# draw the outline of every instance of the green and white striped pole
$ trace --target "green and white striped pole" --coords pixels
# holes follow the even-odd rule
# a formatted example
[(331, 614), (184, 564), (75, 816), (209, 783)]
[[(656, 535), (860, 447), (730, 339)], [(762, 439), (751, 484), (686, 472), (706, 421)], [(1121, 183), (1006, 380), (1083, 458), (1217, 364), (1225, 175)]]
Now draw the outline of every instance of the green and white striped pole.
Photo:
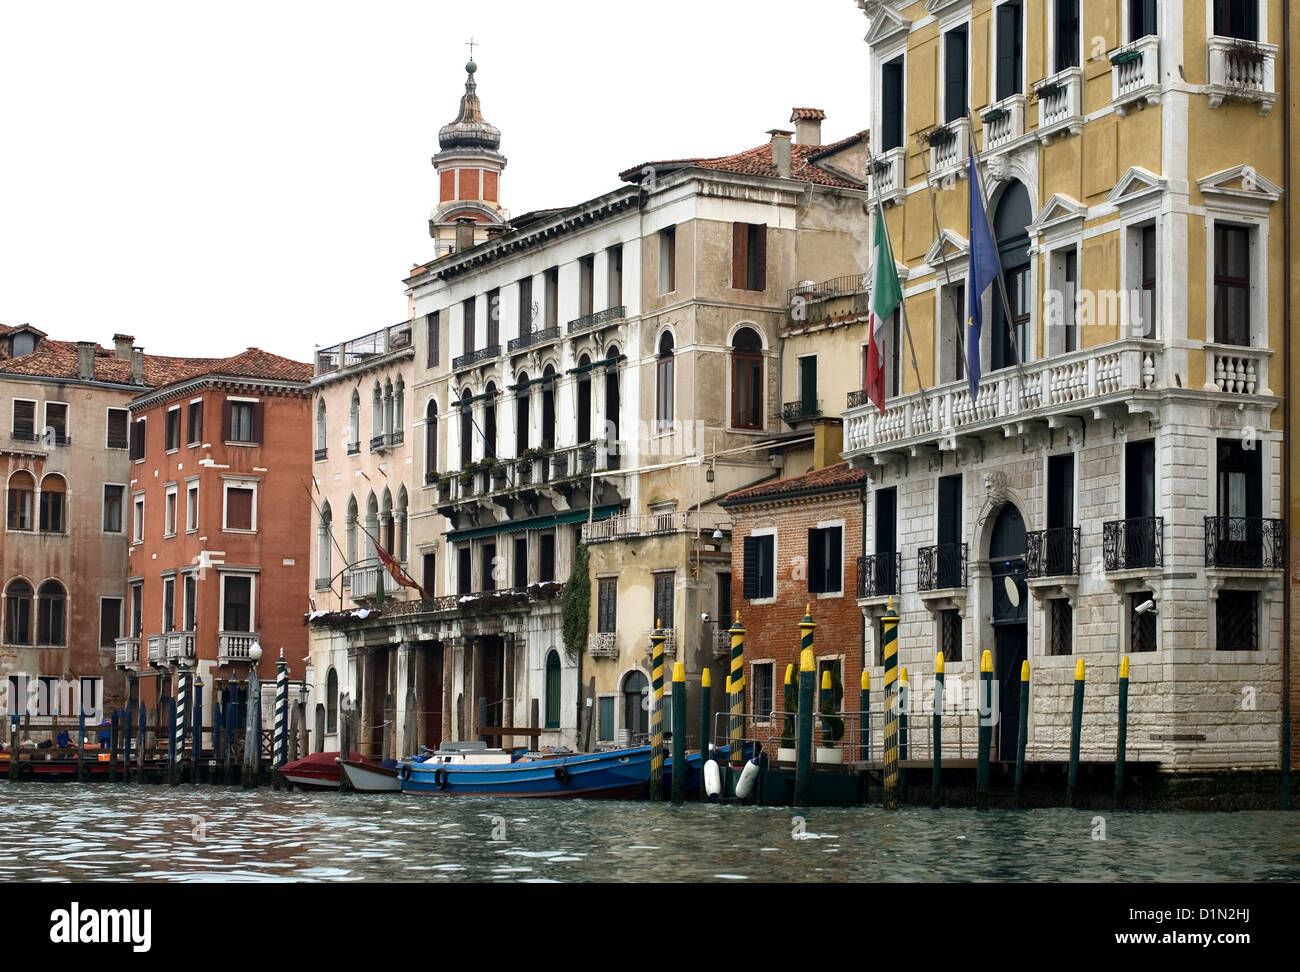
[(652, 652), (652, 686), (653, 690), (651, 716), (651, 756), (650, 799), (655, 802), (662, 801), (663, 751), (663, 739), (662, 716), (664, 661), (663, 644), (665, 640), (661, 619), (657, 619), (655, 630), (651, 636)]
[(1067, 804), (1074, 806), (1079, 762), (1081, 729), (1084, 695), (1085, 669), (1084, 659), (1080, 658), (1076, 663), (1073, 696), (1073, 704), (1071, 728), (1070, 756), (1067, 786)]
[(931, 804), (932, 808), (938, 808), (941, 804), (942, 720), (944, 696), (945, 662), (943, 651), (936, 654), (933, 710), (932, 723), (932, 781)]
[(706, 762), (709, 758), (710, 730), (711, 680), (711, 671), (709, 667), (704, 667), (701, 674), (701, 724), (700, 747), (700, 771), (701, 775), (700, 796), (701, 803), (708, 800), (706, 789), (703, 784), (703, 775)]
[(277, 663), (274, 727), (274, 741), (275, 767), (282, 767), (287, 761), (288, 673), (287, 664), (281, 648)]
[(1117, 808), (1122, 808), (1124, 799), (1126, 750), (1130, 664), (1129, 656), (1125, 655), (1121, 660), (1118, 695), (1118, 727), (1115, 782), (1115, 800)]
[(887, 613), (882, 619), (882, 633), (885, 691), (885, 720), (883, 747), (884, 751), (884, 808), (895, 811), (898, 807), (898, 710), (897, 630), (900, 619), (893, 607), (892, 597), (888, 600)]
[(686, 767), (685, 728), (686, 718), (686, 688), (684, 666), (681, 661), (674, 661), (672, 684), (673, 744), (673, 763), (671, 783), (671, 802), (678, 805), (683, 804)]
[(746, 632), (740, 621), (740, 612), (736, 611), (733, 625), (729, 632), (731, 639), (731, 661), (729, 697), (729, 706), (731, 715), (729, 736), (730, 746), (728, 764), (743, 766), (745, 761), (743, 747), (744, 719), (743, 713), (744, 701), (744, 637)]
[(1014, 786), (1014, 800), (1019, 804), (1022, 794), (1023, 779), (1026, 754), (1030, 696), (1030, 666), (1027, 659), (1022, 662), (1019, 707), (1019, 717), (1016, 764)]
[(987, 810), (989, 801), (990, 751), (992, 741), (992, 732), (994, 707), (992, 696), (993, 689), (992, 678), (993, 667), (991, 651), (986, 649), (981, 655), (979, 695), (977, 708), (979, 722), (977, 740), (976, 810)]

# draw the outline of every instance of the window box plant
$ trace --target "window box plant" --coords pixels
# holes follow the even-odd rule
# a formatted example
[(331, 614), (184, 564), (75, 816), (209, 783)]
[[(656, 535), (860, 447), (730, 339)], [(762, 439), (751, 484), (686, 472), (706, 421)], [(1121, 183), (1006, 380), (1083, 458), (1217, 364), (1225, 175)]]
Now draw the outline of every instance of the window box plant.
[(819, 763), (843, 763), (843, 752), (838, 745), (844, 734), (845, 726), (843, 718), (834, 714), (838, 712), (843, 698), (843, 688), (840, 672), (841, 665), (837, 663), (830, 666), (824, 671), (822, 685), (820, 689), (820, 710), (822, 714), (822, 746), (817, 746), (815, 759)]
[(781, 735), (777, 755), (777, 761), (794, 763), (798, 754), (795, 747), (796, 719), (798, 710), (798, 691), (794, 681), (794, 665), (787, 665), (784, 687), (784, 715)]

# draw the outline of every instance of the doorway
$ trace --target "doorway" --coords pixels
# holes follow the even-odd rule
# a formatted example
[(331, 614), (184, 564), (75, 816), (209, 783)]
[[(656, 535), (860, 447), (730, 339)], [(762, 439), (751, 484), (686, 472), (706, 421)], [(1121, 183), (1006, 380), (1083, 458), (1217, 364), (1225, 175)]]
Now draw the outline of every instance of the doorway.
[(443, 645), (434, 643), (424, 648), (423, 714), (424, 718), (423, 745), (432, 750), (439, 748), (442, 740), (443, 690)]
[(649, 686), (646, 676), (639, 671), (632, 671), (625, 677), (622, 688), (624, 712), (624, 727), (628, 733), (628, 745), (636, 746), (643, 743), (649, 732), (649, 713), (648, 700)]
[(1023, 517), (1015, 506), (1006, 503), (996, 518), (990, 544), (990, 570), (992, 581), (992, 613), (998, 717), (996, 737), (998, 759), (1015, 760), (1019, 730), (1019, 695), (1021, 688), (1020, 675), (1022, 664), (1027, 658), (1028, 632), (1028, 596), (1025, 565), (1026, 533)]

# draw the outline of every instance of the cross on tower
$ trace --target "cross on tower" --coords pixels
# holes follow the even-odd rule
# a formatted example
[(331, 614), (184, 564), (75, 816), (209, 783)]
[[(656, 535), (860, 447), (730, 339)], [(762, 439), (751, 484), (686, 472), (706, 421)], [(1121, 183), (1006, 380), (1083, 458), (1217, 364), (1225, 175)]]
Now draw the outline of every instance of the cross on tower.
[(473, 60), (473, 49), (476, 43), (471, 35), (471, 40), (466, 44), (470, 49), (470, 60)]

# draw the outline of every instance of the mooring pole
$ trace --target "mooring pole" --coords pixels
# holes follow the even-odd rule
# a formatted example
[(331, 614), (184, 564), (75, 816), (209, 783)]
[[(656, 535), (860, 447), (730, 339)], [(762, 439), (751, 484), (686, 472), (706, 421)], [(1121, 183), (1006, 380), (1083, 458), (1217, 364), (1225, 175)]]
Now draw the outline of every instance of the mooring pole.
[(746, 631), (740, 621), (740, 612), (736, 611), (733, 625), (729, 632), (731, 639), (731, 658), (729, 698), (730, 720), (728, 765), (739, 765), (743, 767), (745, 760), (743, 735), (744, 731), (744, 638)]
[[(287, 762), (288, 673), (282, 646), (277, 661), (274, 733), (274, 764), (277, 770)], [(387, 741), (390, 722), (389, 718), (391, 711), (386, 709), (385, 744), (384, 759), (388, 758)]]
[(980, 697), (978, 701), (979, 716), (976, 788), (976, 810), (988, 810), (989, 794), (990, 753), (993, 721), (992, 686), (992, 652), (986, 649), (982, 654), (980, 666)]
[(864, 668), (861, 674), (860, 685), (860, 712), (859, 721), (860, 743), (860, 759), (865, 762), (870, 760), (870, 673)]
[(686, 688), (684, 666), (681, 661), (675, 661), (673, 670), (672, 685), (673, 766), (672, 770), (671, 799), (673, 804), (683, 804), (686, 770), (685, 724), (686, 720)]
[(202, 693), (203, 684), (200, 676), (196, 670), (193, 688), (193, 719), (191, 765), (191, 783), (196, 785), (199, 781), (201, 753), (202, 753), (202, 736), (203, 716)]
[(143, 784), (145, 772), (144, 767), (147, 732), (147, 708), (142, 701), (139, 707), (140, 716), (139, 723), (139, 732), (137, 752), (137, 783)]
[(932, 727), (932, 781), (931, 804), (932, 808), (937, 808), (941, 805), (942, 720), (944, 695), (945, 663), (943, 652), (938, 652), (936, 656)]
[(700, 802), (707, 802), (706, 789), (703, 784), (703, 775), (706, 762), (709, 758), (709, 748), (711, 689), (711, 670), (706, 665), (701, 672), (701, 705), (700, 766), (701, 779), (700, 792)]
[(801, 650), (800, 665), (798, 722), (796, 752), (795, 804), (799, 807), (808, 807), (810, 795), (813, 733), (813, 716), (815, 697), (815, 660), (811, 647), (806, 647)]
[(19, 715), (15, 711), (11, 716), (9, 772), (10, 781), (17, 781), (19, 773), (19, 746), (20, 738)]
[(85, 703), (84, 698), (79, 698), (78, 711), (77, 763), (77, 778), (80, 783), (86, 779), (85, 756)]
[(1073, 698), (1073, 706), (1071, 728), (1070, 756), (1067, 787), (1067, 804), (1074, 806), (1079, 762), (1081, 729), (1084, 695), (1085, 665), (1083, 658), (1079, 658), (1076, 665)]
[(663, 703), (663, 671), (664, 661), (663, 644), (665, 640), (661, 619), (657, 619), (655, 629), (651, 637), (652, 698), (651, 721), (651, 752), (650, 797), (652, 802), (662, 801), (663, 751), (662, 707)]
[(1019, 704), (1019, 717), (1016, 764), (1013, 795), (1018, 806), (1022, 796), (1023, 780), (1027, 743), (1030, 691), (1030, 666), (1027, 659), (1022, 661)]
[[(118, 751), (121, 738), (120, 734), (121, 710), (114, 710), (110, 717), (110, 755), (109, 778), (110, 782), (117, 782), (117, 769)], [(15, 727), (14, 744), (17, 740), (16, 730), (17, 724), (15, 715)], [(13, 765), (11, 762), (11, 770)]]
[(168, 718), (168, 756), (167, 781), (169, 785), (174, 785), (178, 782), (176, 766), (177, 762), (176, 744), (178, 707), (175, 699), (166, 699)]
[(910, 705), (910, 685), (907, 667), (901, 666), (899, 670), (899, 684), (898, 749), (900, 766), (898, 772), (899, 783), (898, 790), (900, 802), (906, 802), (908, 794), (906, 768), (900, 764), (910, 758), (908, 712)]
[(1125, 783), (1126, 748), (1130, 667), (1129, 656), (1124, 654), (1120, 666), (1118, 696), (1118, 727), (1115, 776), (1115, 801), (1117, 808), (1123, 808)]
[(885, 721), (883, 745), (884, 754), (884, 808), (895, 811), (898, 807), (898, 729), (897, 630), (900, 619), (893, 607), (892, 597), (888, 599), (887, 612), (882, 619), (882, 632), (885, 692)]

